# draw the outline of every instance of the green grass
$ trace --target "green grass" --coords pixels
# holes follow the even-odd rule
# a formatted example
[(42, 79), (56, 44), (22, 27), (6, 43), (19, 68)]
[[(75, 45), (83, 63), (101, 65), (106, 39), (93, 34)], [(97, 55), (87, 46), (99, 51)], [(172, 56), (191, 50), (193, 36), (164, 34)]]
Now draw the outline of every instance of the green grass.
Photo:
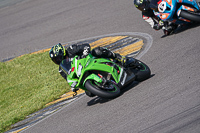
[(33, 54), (28, 54), (23, 56), (19, 58), (15, 58), (14, 60), (6, 62), (0, 62), (0, 132), (4, 132), (10, 129), (11, 125), (21, 120), (25, 119), (26, 116), (45, 107), (46, 104), (54, 100), (59, 98), (59, 96), (63, 94), (68, 91), (69, 91), (69, 87), (65, 79), (61, 77), (58, 71), (58, 66), (53, 63), (49, 57), (48, 52)]

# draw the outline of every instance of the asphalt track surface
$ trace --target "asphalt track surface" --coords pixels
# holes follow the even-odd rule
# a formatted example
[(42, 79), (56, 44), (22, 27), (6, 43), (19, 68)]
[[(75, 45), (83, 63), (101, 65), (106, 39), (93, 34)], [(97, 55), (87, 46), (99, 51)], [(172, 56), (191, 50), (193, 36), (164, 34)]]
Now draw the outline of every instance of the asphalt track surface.
[(0, 56), (1, 60), (7, 59), (49, 47), (59, 42), (64, 43), (81, 39), (108, 34), (124, 32), (138, 32), (150, 34), (153, 39), (153, 43), (150, 49), (140, 59), (151, 67), (152, 74), (151, 78), (131, 88), (126, 89), (120, 97), (112, 100), (105, 100), (97, 98), (91, 98), (84, 96), (64, 107), (59, 111), (37, 123), (22, 132), (29, 133), (36, 133), (40, 132), (45, 133), (65, 132), (76, 133), (92, 133), (96, 132), (103, 133), (123, 133), (127, 132), (134, 133), (200, 133), (200, 72), (199, 68), (200, 64), (200, 39), (199, 35), (200, 27), (197, 25), (191, 25), (186, 28), (178, 30), (176, 34), (162, 38), (163, 31), (153, 31), (150, 26), (142, 20), (140, 11), (136, 10), (131, 0), (87, 0), (83, 1), (79, 0), (25, 0), (16, 4), (10, 4), (0, 8), (0, 38), (1, 42), (0, 49)]

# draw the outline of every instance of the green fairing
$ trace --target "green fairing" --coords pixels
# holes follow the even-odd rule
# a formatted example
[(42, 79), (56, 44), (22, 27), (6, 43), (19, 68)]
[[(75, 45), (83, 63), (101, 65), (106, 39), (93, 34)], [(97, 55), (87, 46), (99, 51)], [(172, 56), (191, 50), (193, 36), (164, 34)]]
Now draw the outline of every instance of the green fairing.
[[(69, 80), (77, 80), (78, 78), (78, 85), (77, 83), (76, 87), (80, 87), (82, 89), (87, 90), (83, 87), (84, 85), (86, 80), (90, 79), (94, 80), (98, 82), (102, 82), (101, 78), (98, 76), (94, 74), (92, 74), (85, 78), (83, 84), (81, 84), (81, 81), (84, 75), (87, 71), (94, 71), (92, 70), (102, 71), (106, 72), (111, 73), (111, 74), (117, 84), (119, 81), (120, 74), (118, 74), (117, 70), (112, 66), (110, 66), (102, 63), (108, 62), (113, 63), (113, 62), (108, 59), (102, 58), (95, 58), (90, 54), (85, 58), (84, 58), (77, 60), (78, 56), (76, 56), (74, 57), (72, 62), (71, 63), (71, 70), (73, 67), (74, 71), (69, 74), (67, 78)], [(80, 63), (82, 67), (83, 66), (82, 70), (80, 75), (76, 74), (78, 73), (78, 69)], [(120, 72), (121, 70), (121, 68), (117, 66), (119, 69)], [(70, 85), (73, 83), (69, 84)]]
[(92, 74), (88, 76), (84, 81), (83, 86), (88, 79), (92, 79), (96, 81), (101, 83), (102, 81), (102, 79), (96, 75), (94, 74)]

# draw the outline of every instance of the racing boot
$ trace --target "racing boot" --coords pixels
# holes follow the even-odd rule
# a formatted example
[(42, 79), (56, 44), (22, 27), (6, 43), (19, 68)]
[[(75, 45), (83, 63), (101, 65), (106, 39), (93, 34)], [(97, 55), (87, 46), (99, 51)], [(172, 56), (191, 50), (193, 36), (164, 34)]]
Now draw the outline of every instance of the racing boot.
[(118, 63), (124, 67), (129, 68), (127, 67), (136, 68), (140, 68), (141, 66), (137, 59), (130, 57), (121, 56), (120, 54), (116, 53), (115, 54), (115, 60), (119, 61), (116, 63)]
[(126, 67), (136, 68), (140, 68), (141, 66), (139, 62), (140, 61), (136, 59), (131, 57), (127, 57), (126, 62)]
[(117, 60), (119, 64), (123, 66), (124, 67), (126, 67), (126, 60), (127, 60), (125, 56), (121, 56), (120, 54), (116, 53), (115, 54), (115, 60)]
[(177, 29), (178, 25), (176, 24), (172, 23), (169, 25), (165, 25), (165, 28), (163, 30), (164, 34), (167, 35), (173, 34), (176, 29)]

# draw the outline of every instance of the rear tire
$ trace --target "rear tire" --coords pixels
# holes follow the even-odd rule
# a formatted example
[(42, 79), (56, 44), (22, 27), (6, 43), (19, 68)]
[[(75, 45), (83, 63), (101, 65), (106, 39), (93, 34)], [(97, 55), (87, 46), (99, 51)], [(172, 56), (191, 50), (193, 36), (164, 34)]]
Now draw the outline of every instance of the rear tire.
[(107, 90), (103, 88), (100, 88), (95, 82), (97, 81), (92, 80), (88, 80), (85, 82), (85, 86), (87, 89), (89, 91), (95, 95), (96, 95), (102, 98), (112, 99), (118, 97), (120, 94), (120, 88), (116, 85), (114, 83), (110, 83), (111, 85), (112, 87), (113, 85), (113, 90)]
[(151, 74), (150, 68), (144, 63), (138, 60), (137, 60), (140, 65), (140, 67), (136, 69), (138, 69), (137, 73), (135, 73), (136, 77), (136, 79), (135, 80), (140, 82), (145, 80), (149, 78), (150, 78)]
[(194, 12), (183, 10), (182, 9), (179, 16), (192, 21), (196, 22), (200, 22), (200, 14), (195, 12)]

